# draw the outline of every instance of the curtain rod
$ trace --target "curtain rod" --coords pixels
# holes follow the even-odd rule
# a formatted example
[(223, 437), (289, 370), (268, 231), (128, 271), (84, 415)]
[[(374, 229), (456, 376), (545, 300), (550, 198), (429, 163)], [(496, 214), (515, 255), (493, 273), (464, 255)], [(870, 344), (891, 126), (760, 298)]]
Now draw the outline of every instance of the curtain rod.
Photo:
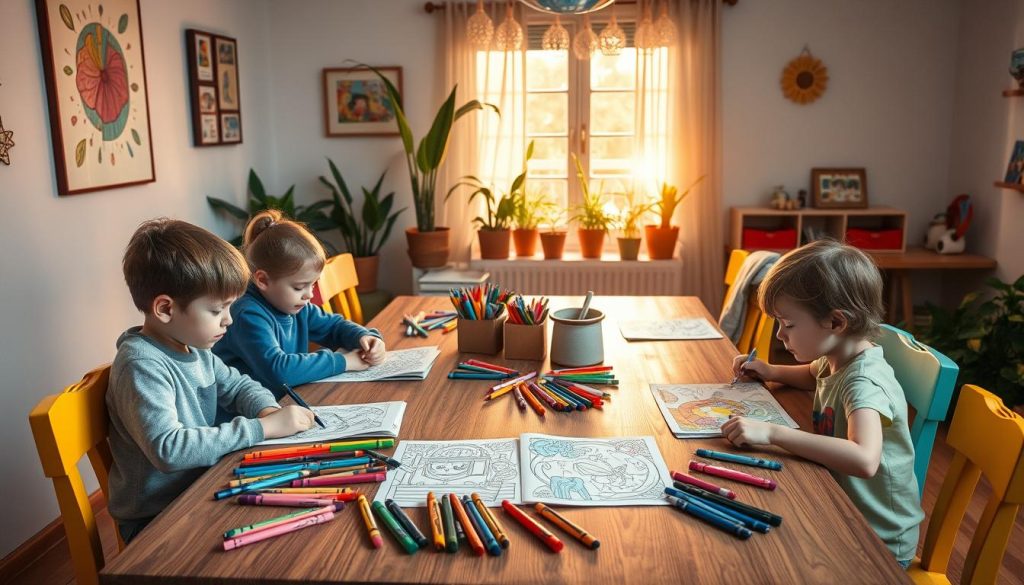
[[(441, 11), (445, 10), (447, 6), (447, 2), (435, 2), (429, 1), (424, 4), (424, 12), (431, 13), (437, 11)], [(637, 0), (616, 0), (615, 4), (628, 5), (634, 5), (638, 3)], [(729, 6), (735, 6), (739, 0), (722, 0), (723, 3)], [(484, 3), (489, 5), (496, 4), (504, 4), (503, 0), (494, 2), (489, 1)]]

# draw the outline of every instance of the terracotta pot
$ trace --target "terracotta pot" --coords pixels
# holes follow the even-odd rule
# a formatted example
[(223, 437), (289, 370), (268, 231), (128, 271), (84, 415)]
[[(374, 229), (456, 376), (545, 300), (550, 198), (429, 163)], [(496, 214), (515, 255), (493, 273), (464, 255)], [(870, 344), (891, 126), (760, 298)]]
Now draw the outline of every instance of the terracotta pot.
[(641, 244), (641, 238), (632, 238), (618, 237), (617, 240), (621, 260), (637, 260)]
[(678, 227), (663, 228), (655, 225), (646, 225), (645, 232), (649, 257), (653, 260), (667, 260), (673, 257), (678, 239)]
[(509, 229), (497, 230), (478, 230), (478, 237), (480, 245), (481, 259), (508, 259), (510, 251), (510, 235), (511, 233)]
[(545, 259), (560, 259), (562, 258), (567, 232), (542, 232), (540, 235), (541, 244), (543, 249)]
[(369, 293), (377, 290), (378, 279), (379, 255), (364, 257), (354, 257), (355, 268), (359, 283), (355, 290), (360, 293)]
[(436, 227), (434, 231), (428, 232), (421, 232), (416, 228), (406, 228), (406, 234), (408, 246), (408, 254), (414, 267), (423, 268), (441, 267), (446, 265), (449, 255), (449, 227)]
[(535, 227), (532, 229), (517, 229), (513, 230), (512, 235), (514, 243), (516, 255), (518, 257), (531, 257), (535, 254), (537, 241), (538, 231)]
[(578, 228), (577, 232), (581, 251), (581, 257), (589, 259), (597, 259), (601, 258), (603, 245), (605, 234), (605, 230), (599, 229), (590, 229)]

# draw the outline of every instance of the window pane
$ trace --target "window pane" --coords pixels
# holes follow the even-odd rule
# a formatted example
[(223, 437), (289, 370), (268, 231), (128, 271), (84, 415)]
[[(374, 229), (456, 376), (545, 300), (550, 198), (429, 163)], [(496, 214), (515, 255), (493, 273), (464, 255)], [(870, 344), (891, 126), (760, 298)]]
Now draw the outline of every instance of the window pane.
[(632, 137), (591, 137), (590, 143), (591, 176), (627, 175), (633, 172), (633, 156), (634, 142)]
[(635, 86), (635, 80), (636, 62), (635, 49), (629, 48), (622, 50), (618, 56), (606, 56), (596, 50), (591, 59), (591, 89), (596, 90), (633, 90)]
[(591, 94), (591, 109), (590, 113), (592, 134), (629, 133), (634, 132), (634, 101), (635, 97), (633, 92), (602, 92)]
[(568, 95), (564, 93), (528, 94), (526, 102), (526, 131), (528, 135), (545, 134), (567, 134), (568, 121)]
[(528, 91), (544, 90), (549, 91), (556, 90), (565, 92), (568, 88), (568, 51), (554, 51), (532, 50), (527, 52), (527, 73), (526, 86)]
[(563, 224), (567, 221), (564, 212), (568, 205), (568, 197), (567, 193), (568, 189), (567, 180), (563, 179), (531, 179), (527, 179), (527, 194), (531, 199), (543, 197), (557, 205), (557, 209), (564, 211), (558, 218), (558, 224)]
[(529, 164), (529, 176), (542, 176), (567, 177), (568, 147), (568, 138), (562, 138), (532, 138), (535, 144), (533, 156)]

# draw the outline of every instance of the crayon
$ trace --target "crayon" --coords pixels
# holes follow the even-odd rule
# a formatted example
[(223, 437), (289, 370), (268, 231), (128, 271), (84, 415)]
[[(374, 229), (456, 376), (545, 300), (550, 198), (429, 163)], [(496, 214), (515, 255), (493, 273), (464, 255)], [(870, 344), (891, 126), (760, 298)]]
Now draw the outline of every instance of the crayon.
[(378, 439), (352, 442), (334, 443), (331, 444), (329, 451), (333, 453), (351, 451), (357, 449), (382, 449), (394, 447), (395, 439), (388, 438), (386, 439)]
[(393, 515), (389, 509), (382, 503), (378, 501), (374, 501), (372, 505), (372, 509), (403, 548), (410, 555), (414, 554), (419, 550), (419, 546), (402, 525)]
[(445, 550), (450, 553), (454, 553), (458, 551), (459, 545), (459, 536), (456, 527), (454, 512), (451, 506), (451, 502), (447, 496), (442, 496), (441, 501), (441, 515), (444, 526), (445, 544)]
[[(322, 471), (310, 471), (309, 477), (325, 477), (329, 476), (334, 477), (355, 475), (361, 473), (368, 473), (383, 472), (387, 471), (387, 467), (383, 465), (377, 466), (360, 466), (352, 468), (336, 469)], [(251, 484), (266, 478), (273, 477), (277, 473), (266, 474), (228, 481), (228, 486), (242, 486)]]
[(465, 379), (488, 380), (499, 380), (507, 378), (507, 376), (500, 374), (491, 374), (472, 372), (465, 372), (456, 370), (448, 373), (448, 379)]
[(344, 508), (345, 504), (341, 502), (337, 502), (316, 508), (309, 508), (298, 510), (294, 512), (259, 522), (228, 530), (224, 534), (225, 539), (244, 533), (268, 529), (284, 523), (329, 511), (336, 513)]
[(386, 479), (386, 473), (382, 472), (375, 472), (373, 473), (364, 473), (348, 476), (327, 475), (296, 480), (291, 483), (291, 487), (304, 487), (327, 486), (346, 485), (363, 483), (382, 482)]
[(730, 469), (710, 465), (694, 461), (690, 461), (689, 470), (700, 472), (741, 482), (768, 490), (775, 490), (778, 484), (773, 480)]
[(337, 460), (349, 458), (361, 457), (365, 454), (361, 449), (355, 451), (340, 453), (331, 453), (327, 452), (309, 455), (287, 456), (265, 460), (257, 459), (244, 459), (238, 464), (243, 467), (255, 466), (273, 464), (281, 464), (332, 460)]
[(401, 507), (393, 499), (385, 499), (385, 506), (413, 540), (417, 545), (418, 548), (422, 548), (427, 545), (428, 541), (423, 533)]
[(388, 448), (394, 446), (394, 439), (377, 439), (375, 440), (359, 440), (312, 444), (260, 450), (247, 453), (242, 457), (246, 460), (252, 460), (264, 458), (276, 458), (303, 455), (309, 455), (344, 452), (372, 448)]
[(381, 548), (383, 542), (378, 528), (375, 522), (365, 495), (360, 494), (357, 501), (362, 518), (370, 538), (373, 548), (377, 549)]
[(471, 494), (472, 502), (477, 508), (484, 522), (502, 548), (508, 548), (510, 544), (507, 534), (496, 518), (476, 492)]
[(237, 502), (242, 505), (272, 506), (283, 507), (321, 507), (330, 502), (349, 502), (357, 500), (359, 494), (349, 493), (347, 494), (327, 495), (318, 498), (316, 494), (243, 494), (238, 497)]
[(319, 524), (332, 520), (336, 515), (331, 511), (326, 511), (320, 514), (291, 521), (263, 530), (246, 533), (224, 540), (223, 546), (224, 550), (232, 550), (250, 544)]
[(509, 368), (475, 359), (468, 359), (464, 362), (467, 364), (513, 375), (519, 375), (519, 371)]
[(259, 490), (260, 493), (293, 494), (328, 494), (333, 495), (350, 493), (354, 490), (350, 488), (331, 488), (327, 487), (315, 488), (270, 488)]
[(763, 459), (737, 454), (716, 451), (700, 448), (695, 451), (697, 456), (729, 462), (757, 467), (778, 471), (782, 469), (782, 463), (777, 461)]
[(310, 473), (308, 470), (301, 470), (277, 475), (243, 486), (232, 487), (219, 491), (214, 494), (214, 499), (219, 500), (234, 496), (245, 492), (254, 491), (262, 488), (279, 486), (301, 478), (307, 477)]
[(429, 333), (418, 323), (410, 316), (406, 315), (408, 316), (403, 317), (403, 322), (414, 330), (417, 335), (424, 337), (429, 337)]
[(517, 406), (520, 410), (524, 410), (528, 408), (526, 401), (521, 390), (521, 385), (514, 387), (513, 393), (517, 404)]
[(480, 513), (478, 509), (469, 496), (463, 496), (462, 501), (463, 506), (469, 518), (482, 541), (488, 553), (493, 556), (501, 556), (502, 549), (487, 525)]
[(454, 371), (462, 373), (485, 374), (493, 376), (498, 376), (502, 379), (513, 377), (513, 375), (488, 369), (483, 367), (463, 363), (459, 363)]
[(544, 375), (551, 375), (556, 376), (566, 374), (591, 373), (610, 372), (613, 370), (613, 366), (586, 366), (588, 367), (570, 368), (551, 370)]
[[(310, 406), (287, 384), (282, 384), (282, 386), (287, 393), (297, 405), (313, 412)], [(326, 426), (319, 416), (314, 413), (314, 421), (322, 428), (326, 429)]]
[(365, 465), (373, 461), (369, 456), (359, 458), (352, 458), (333, 461), (309, 462), (303, 462), (283, 464), (273, 464), (246, 466), (233, 469), (233, 474), (241, 478), (259, 475), (275, 474), (306, 469), (312, 471), (318, 471), (332, 469), (341, 469)]
[(455, 514), (454, 509), (453, 510), (454, 525), (456, 530), (456, 539), (459, 544), (462, 545), (468, 546), (468, 539), (466, 533), (458, 519), (454, 518)]
[(564, 390), (559, 385), (552, 383), (544, 385), (544, 389), (555, 394), (556, 395), (569, 403), (573, 410), (583, 411), (589, 407), (582, 400), (570, 394)]
[(676, 471), (671, 471), (670, 474), (674, 480), (700, 488), (719, 495), (729, 499), (735, 499), (736, 495), (733, 491), (716, 485), (698, 478)]
[(372, 450), (366, 450), (367, 455), (368, 455), (372, 458), (382, 462), (390, 469), (393, 468), (397, 468), (401, 466), (400, 462), (390, 457)]
[(728, 520), (721, 516), (712, 513), (702, 508), (695, 506), (691, 503), (670, 496), (666, 496), (669, 502), (676, 508), (710, 524), (741, 539), (747, 539), (752, 536), (752, 532), (738, 523)]
[(518, 386), (507, 386), (503, 388), (492, 392), (488, 392), (484, 399), (486, 401), (494, 400), (499, 397), (508, 393), (512, 392)]
[(513, 386), (531, 379), (537, 376), (537, 372), (533, 371), (518, 377), (501, 382), (491, 387), (489, 391), (494, 392), (508, 386)]
[(541, 503), (535, 503), (535, 510), (544, 518), (548, 520), (592, 550), (596, 550), (600, 545), (599, 541), (580, 527), (567, 519), (549, 507)]
[(535, 397), (533, 391), (529, 392), (524, 392), (523, 394), (525, 399), (530, 407), (535, 411), (538, 416), (544, 417), (546, 412), (543, 406), (541, 405), (539, 400)]
[(439, 552), (444, 551), (446, 544), (444, 526), (441, 511), (436, 498), (433, 492), (429, 491), (427, 495), (427, 507), (428, 515), (431, 527), (432, 537), (435, 550)]
[(453, 511), (466, 536), (468, 542), (473, 551), (476, 556), (483, 556), (485, 552), (485, 548), (480, 538), (475, 531), (468, 515), (461, 502), (455, 494), (450, 493), (448, 496)]
[(682, 500), (697, 504), (723, 515), (739, 523), (749, 529), (761, 533), (767, 534), (771, 529), (770, 525), (736, 510), (718, 504), (670, 487), (665, 487), (665, 493)]
[[(553, 410), (560, 411), (567, 410), (568, 406), (543, 390), (543, 388), (530, 382), (528, 385), (528, 392), (532, 392), (535, 397), (538, 398), (548, 404)], [(524, 392), (524, 398), (526, 393)]]
[(457, 368), (484, 373), (490, 373), (501, 374), (507, 377), (512, 377), (520, 375), (519, 371), (506, 368), (499, 368), (498, 366), (484, 365), (482, 363), (469, 361), (458, 363)]
[(714, 493), (680, 482), (676, 481), (672, 483), (676, 489), (684, 492), (738, 511), (773, 526), (779, 527), (782, 522), (782, 517), (768, 511), (734, 500), (729, 499)]
[(736, 374), (730, 385), (735, 385), (738, 381), (741, 375), (744, 375), (743, 367), (751, 363), (756, 358), (757, 354), (757, 348), (753, 347), (750, 352), (739, 368), (740, 372)]
[(508, 500), (502, 500), (502, 508), (519, 523), (531, 533), (544, 542), (544, 543), (552, 552), (559, 553), (564, 547), (564, 543), (542, 525), (526, 514)]

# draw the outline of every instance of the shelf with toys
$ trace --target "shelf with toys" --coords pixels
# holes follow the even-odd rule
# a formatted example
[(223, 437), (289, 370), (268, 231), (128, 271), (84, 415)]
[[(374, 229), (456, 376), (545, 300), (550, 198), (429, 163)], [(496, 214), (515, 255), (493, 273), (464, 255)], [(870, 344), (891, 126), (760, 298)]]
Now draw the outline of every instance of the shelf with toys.
[(764, 250), (784, 252), (822, 237), (828, 237), (847, 242), (873, 252), (903, 252), (906, 248), (906, 212), (897, 208), (877, 207), (854, 209), (774, 209), (762, 207), (731, 207), (730, 212), (730, 245), (731, 249)]

